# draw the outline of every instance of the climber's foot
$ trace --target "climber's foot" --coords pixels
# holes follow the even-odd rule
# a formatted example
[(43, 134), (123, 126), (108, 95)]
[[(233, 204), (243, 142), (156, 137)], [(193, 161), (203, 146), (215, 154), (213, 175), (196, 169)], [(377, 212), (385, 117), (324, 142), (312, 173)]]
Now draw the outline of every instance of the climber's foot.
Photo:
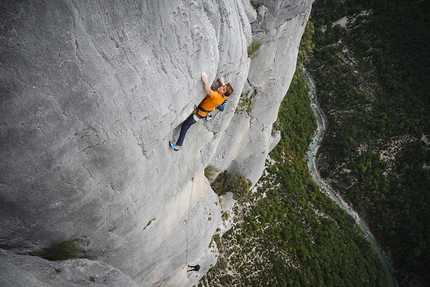
[(180, 146), (179, 146), (176, 144), (172, 142), (169, 142), (170, 146), (176, 151), (179, 151), (180, 150)]

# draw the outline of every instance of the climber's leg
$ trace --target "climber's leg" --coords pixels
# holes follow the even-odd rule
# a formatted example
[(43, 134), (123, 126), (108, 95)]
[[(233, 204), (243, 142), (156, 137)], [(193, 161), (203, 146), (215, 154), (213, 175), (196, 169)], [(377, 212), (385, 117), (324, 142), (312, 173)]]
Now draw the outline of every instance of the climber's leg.
[(179, 137), (177, 143), (176, 141), (176, 145), (180, 148), (183, 144), (186, 134), (189, 128), (195, 123), (196, 123), (195, 114), (191, 114), (184, 122), (182, 125)]

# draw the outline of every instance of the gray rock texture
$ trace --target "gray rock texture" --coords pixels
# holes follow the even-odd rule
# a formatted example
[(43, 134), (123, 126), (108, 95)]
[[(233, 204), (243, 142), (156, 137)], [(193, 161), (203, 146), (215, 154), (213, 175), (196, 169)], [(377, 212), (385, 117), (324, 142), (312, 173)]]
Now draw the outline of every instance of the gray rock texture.
[[(287, 90), (294, 72), (299, 42), (309, 15), (312, 0), (256, 1), (257, 10), (246, 0), (188, 1), (71, 1), (6, 1), (0, 1), (0, 248), (0, 283), (14, 286), (92, 286), (91, 276), (104, 279), (102, 286), (192, 286), (216, 261), (216, 249), (210, 241), (221, 221), (221, 207), (203, 172), (207, 166), (246, 176), (255, 183), (261, 175), (268, 152), (280, 138), (272, 128), (281, 101)], [(177, 138), (181, 124), (205, 95), (200, 75), (203, 70), (213, 80), (222, 75), (236, 88), (226, 111), (217, 113), (211, 122), (201, 121), (190, 128), (181, 152), (174, 152), (167, 142)], [(41, 250), (55, 243), (67, 240), (75, 236), (85, 252), (85, 259), (50, 262), (40, 258), (15, 254)], [(251, 112), (234, 113), (241, 100), (241, 93), (252, 95), (253, 108)], [(248, 58), (247, 49), (253, 38), (262, 44), (257, 57)], [(186, 264), (201, 264), (201, 272), (186, 273)]]
[(51, 286), (66, 287), (89, 286), (120, 287), (139, 287), (134, 281), (117, 269), (99, 261), (85, 259), (69, 260), (58, 262), (53, 262), (45, 260), (35, 256), (30, 256), (18, 255), (10, 251), (0, 250), (0, 286), (5, 287), (9, 286), (12, 287), (22, 286), (37, 287)]

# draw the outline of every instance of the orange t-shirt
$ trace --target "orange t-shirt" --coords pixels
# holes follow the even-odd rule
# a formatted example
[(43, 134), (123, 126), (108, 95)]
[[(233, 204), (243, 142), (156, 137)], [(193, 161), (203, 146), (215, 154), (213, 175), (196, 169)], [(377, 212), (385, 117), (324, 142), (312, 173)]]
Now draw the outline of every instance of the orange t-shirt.
[[(217, 91), (213, 91), (212, 97), (211, 97), (207, 95), (200, 104), (200, 107), (204, 109), (204, 110), (211, 111), (213, 114), (215, 108), (224, 103), (224, 102), (227, 97), (221, 94)], [(197, 108), (196, 113), (203, 117), (206, 117), (207, 113)]]

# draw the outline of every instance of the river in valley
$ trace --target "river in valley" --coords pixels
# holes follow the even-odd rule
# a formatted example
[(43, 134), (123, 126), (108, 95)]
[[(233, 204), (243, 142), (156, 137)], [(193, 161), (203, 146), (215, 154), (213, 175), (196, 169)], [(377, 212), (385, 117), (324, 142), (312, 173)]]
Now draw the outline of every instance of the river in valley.
[(366, 238), (374, 247), (381, 262), (382, 262), (387, 278), (390, 287), (395, 287), (396, 285), (390, 269), (384, 256), (367, 228), (366, 228), (364, 223), (356, 212), (322, 180), (316, 167), (315, 156), (323, 137), (327, 125), (327, 121), (322, 111), (321, 110), (316, 97), (315, 86), (312, 78), (305, 71), (305, 74), (309, 81), (311, 90), (310, 95), (312, 108), (317, 117), (318, 127), (310, 145), (310, 148), (308, 152), (308, 159), (307, 163), (313, 179), (336, 203), (350, 215), (353, 217), (363, 232)]

